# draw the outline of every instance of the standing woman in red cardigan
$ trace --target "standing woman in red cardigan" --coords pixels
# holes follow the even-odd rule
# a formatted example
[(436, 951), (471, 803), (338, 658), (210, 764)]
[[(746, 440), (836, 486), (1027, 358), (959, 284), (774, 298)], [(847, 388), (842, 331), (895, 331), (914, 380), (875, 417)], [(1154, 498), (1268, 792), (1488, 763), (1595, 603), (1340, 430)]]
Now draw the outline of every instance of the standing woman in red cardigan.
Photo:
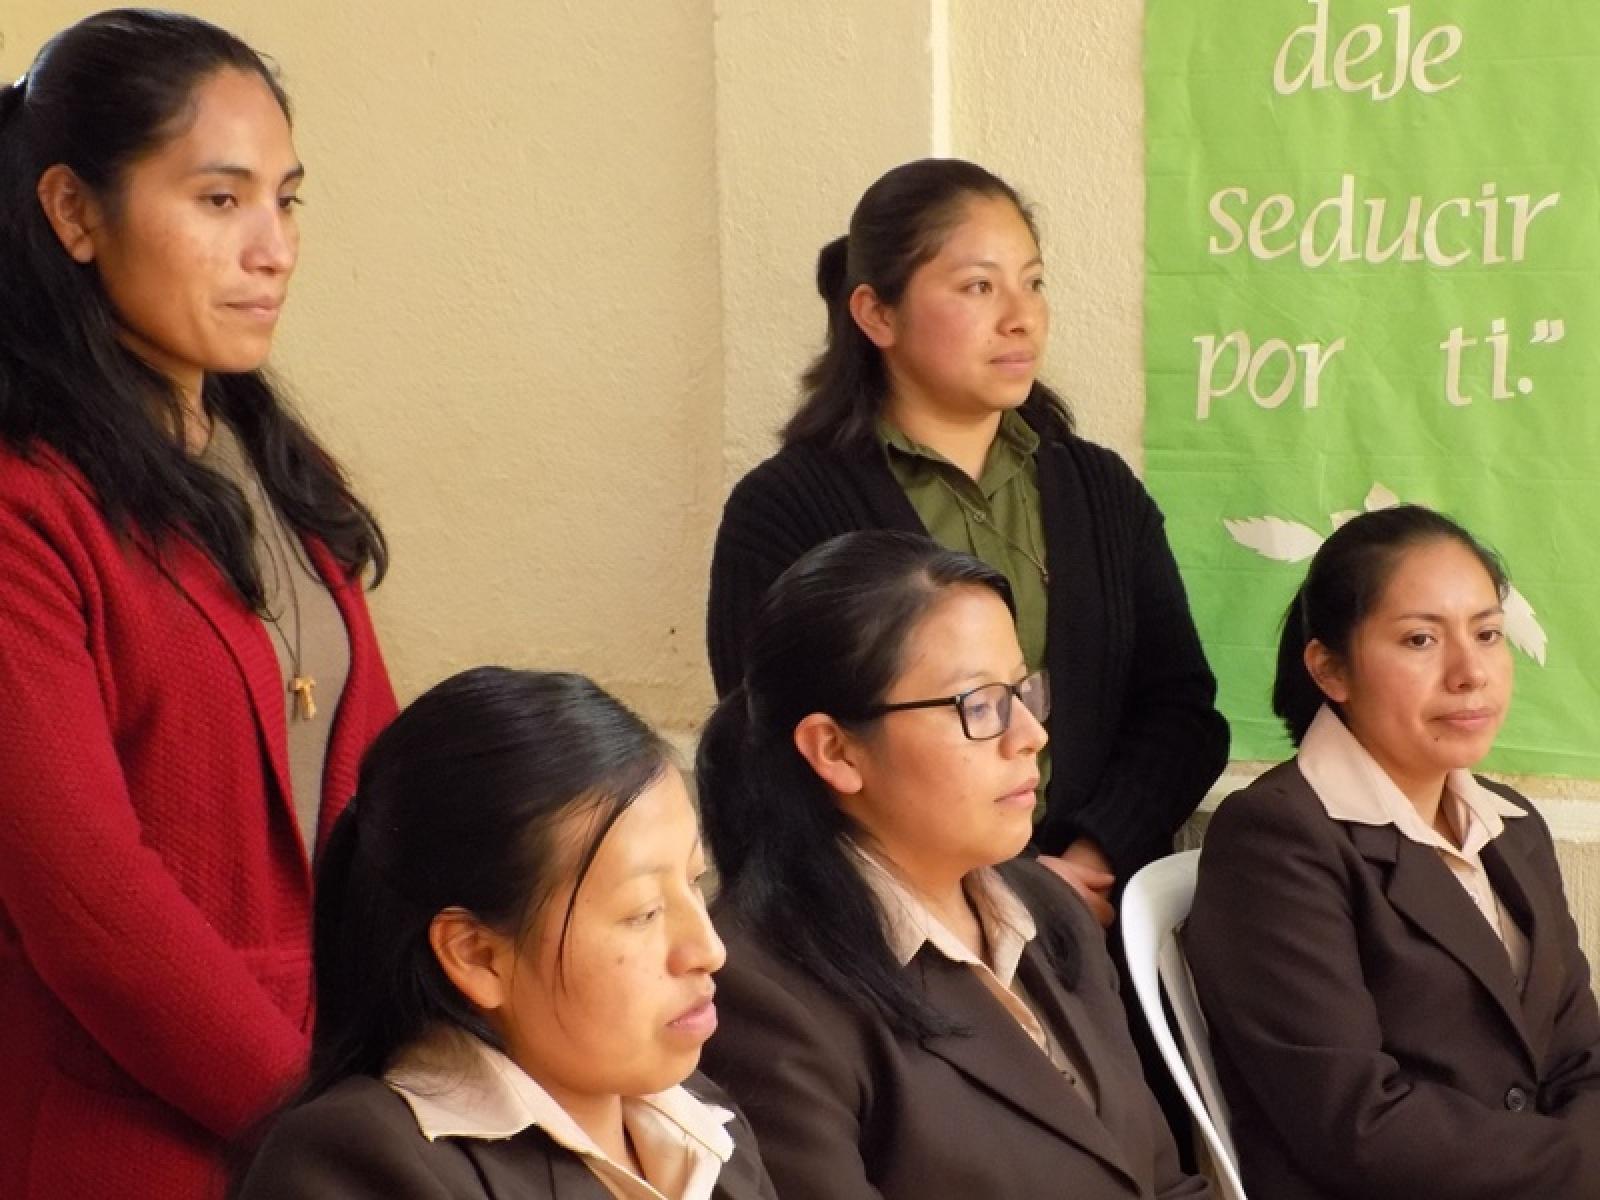
[(191, 17), (123, 10), (90, 17), (50, 40), (25, 76), (0, 92), (0, 621), (0, 1129), (0, 1195), (189, 1198), (219, 1191), (224, 1142), (253, 1123), (303, 1071), (310, 1025), (310, 859), (354, 785), (359, 756), (395, 707), (363, 598), (363, 578), (382, 576), (385, 542), (371, 515), (261, 372), (299, 248), (294, 215), (301, 175), (284, 94), (258, 55), (232, 35)]

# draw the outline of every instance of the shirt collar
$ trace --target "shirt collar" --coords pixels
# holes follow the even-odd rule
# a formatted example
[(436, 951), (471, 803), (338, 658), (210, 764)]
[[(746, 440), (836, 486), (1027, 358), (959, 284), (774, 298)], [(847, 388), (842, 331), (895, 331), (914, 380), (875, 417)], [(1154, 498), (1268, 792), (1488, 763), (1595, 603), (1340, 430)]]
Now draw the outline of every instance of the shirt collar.
[(1297, 758), (1299, 767), (1331, 819), (1374, 826), (1391, 824), (1411, 841), (1457, 855), (1472, 854), (1504, 831), (1503, 819), (1526, 816), (1524, 811), (1479, 783), (1469, 770), (1453, 769), (1446, 776), (1445, 798), (1457, 805), (1453, 814), (1466, 830), (1462, 846), (1457, 848), (1424, 821), (1414, 806), (1330, 707), (1322, 706), (1301, 742)]
[[(433, 1141), (446, 1136), (493, 1140), (510, 1138), (535, 1125), (568, 1151), (616, 1167), (592, 1139), (540, 1085), (501, 1053), (474, 1036), (445, 1029), (402, 1051), (385, 1075), (385, 1081), (407, 1102), (424, 1136)], [(661, 1093), (624, 1100), (624, 1119), (631, 1129), (640, 1124), (680, 1137), (695, 1155), (709, 1154), (724, 1164), (731, 1158), (735, 1144), (726, 1127), (735, 1114), (719, 1106), (702, 1103), (680, 1085)]]
[[(1038, 451), (1040, 444), (1040, 436), (1016, 410), (1008, 410), (1001, 414), (994, 445), (1002, 450), (1019, 465)], [(877, 439), (886, 451), (892, 450), (911, 457), (920, 458), (941, 464), (950, 465), (949, 460), (937, 451), (912, 439), (881, 415), (876, 426)], [(987, 475), (990, 463), (984, 468)], [(995, 458), (991, 451), (991, 461)]]
[(1005, 987), (1010, 987), (1024, 948), (1036, 937), (1036, 923), (1027, 908), (992, 867), (973, 871), (965, 881), (968, 896), (972, 899), (991, 956), (992, 967), (977, 956), (872, 854), (858, 846), (854, 847), (858, 868), (883, 913), (890, 950), (901, 967), (908, 964), (926, 943), (953, 962), (989, 968)]

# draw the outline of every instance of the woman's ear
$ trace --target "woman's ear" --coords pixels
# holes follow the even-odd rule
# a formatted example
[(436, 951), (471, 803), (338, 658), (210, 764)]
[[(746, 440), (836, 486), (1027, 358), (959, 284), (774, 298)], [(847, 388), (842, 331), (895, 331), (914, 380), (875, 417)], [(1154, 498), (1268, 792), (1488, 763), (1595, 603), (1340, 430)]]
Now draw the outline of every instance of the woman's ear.
[(59, 163), (51, 166), (41, 175), (36, 187), (36, 194), (48, 222), (66, 252), (77, 262), (85, 265), (93, 261), (96, 255), (95, 235), (104, 222), (100, 207), (89, 190), (69, 167)]
[(858, 749), (855, 740), (831, 717), (821, 713), (813, 713), (801, 720), (795, 728), (793, 736), (795, 747), (817, 775), (837, 794), (852, 795), (862, 790), (863, 782), (858, 763)]
[(1337, 704), (1346, 703), (1349, 691), (1344, 665), (1340, 657), (1319, 640), (1313, 639), (1306, 644), (1303, 654), (1303, 662), (1311, 678), (1328, 699)]
[(493, 1011), (507, 1004), (511, 983), (511, 967), (516, 957), (510, 939), (486, 927), (472, 914), (461, 908), (448, 908), (435, 915), (429, 925), (429, 944), (440, 966), (453, 985), (479, 1009)]
[(865, 336), (881, 351), (890, 348), (896, 340), (896, 329), (893, 308), (882, 302), (873, 288), (865, 283), (857, 285), (847, 301), (852, 317)]

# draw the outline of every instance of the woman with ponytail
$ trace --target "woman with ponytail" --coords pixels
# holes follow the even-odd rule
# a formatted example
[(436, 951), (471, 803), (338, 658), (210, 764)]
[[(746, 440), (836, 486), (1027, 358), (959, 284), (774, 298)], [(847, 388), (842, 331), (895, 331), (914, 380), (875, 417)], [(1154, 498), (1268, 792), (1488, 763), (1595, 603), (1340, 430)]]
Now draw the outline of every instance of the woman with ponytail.
[(1034, 843), (1043, 862), (1078, 890), (1103, 924), (1111, 924), (1119, 881), (1171, 848), (1174, 833), (1192, 813), (1226, 761), (1228, 734), (1157, 507), (1120, 457), (1075, 435), (1066, 404), (1037, 378), (1051, 323), (1043, 260), (1032, 215), (1011, 186), (975, 163), (929, 158), (895, 167), (865, 191), (847, 232), (819, 255), (816, 283), (829, 315), (825, 347), (803, 376), (801, 403), (783, 431), (781, 451), (743, 478), (726, 503), (711, 567), (707, 644), (719, 695), (738, 684), (759, 599), (777, 576), (808, 549), (844, 531), (885, 528), (924, 534), (988, 563), (1008, 577), (1016, 603), (1018, 636), (1031, 664), (1049, 668), (1054, 692)]
[(707, 1070), (745, 1106), (784, 1200), (877, 1200), (1204, 1197), (1205, 1184), (1180, 1172), (1172, 1139), (1141, 1076), (1101, 933), (1086, 905), (1051, 872), (1017, 856), (1028, 841), (1050, 701), (1049, 676), (1024, 662), (1005, 576), (980, 561), (913, 534), (879, 531), (842, 535), (803, 555), (768, 591), (753, 619), (741, 681), (717, 705), (696, 760), (702, 812), (722, 885), (714, 915), (730, 951), (719, 994), (722, 1025), (708, 1048)]
[(692, 1072), (717, 1020), (712, 976), (725, 957), (699, 891), (705, 865), (693, 806), (663, 741), (617, 701), (580, 676), (479, 667), (440, 683), (409, 706), (377, 740), (363, 764), (358, 795), (337, 822), (318, 870), (315, 961), (318, 1007), (308, 1081), (275, 1123), (238, 1190), (246, 1200), (775, 1200), (748, 1127), (713, 1086)]
[(0, 1055), (0, 1195), (196, 1198), (221, 1194), (225, 1144), (275, 1103), (303, 1070), (309, 1037), (311, 870), (316, 848), (351, 792), (360, 756), (395, 707), (363, 596), (386, 562), (382, 534), (333, 461), (282, 402), (261, 370), (298, 256), (295, 210), (302, 175), (283, 90), (261, 58), (233, 35), (190, 16), (125, 9), (89, 17), (49, 40), (21, 80), (0, 91), (0, 705)]
[(1273, 701), (1299, 753), (1223, 803), (1207, 830), (1185, 946), (1209, 1028), (1247, 1190), (1277, 1200), (1548, 1197), (1569, 1200), (1600, 1196), (1600, 1017), (1548, 829), (1527, 798), (1470, 772), (1491, 748), (1511, 698), (1512, 665), (1503, 630), (1506, 577), (1497, 559), (1455, 522), (1425, 508), (1405, 506), (1357, 516), (1321, 546), (1284, 618)]

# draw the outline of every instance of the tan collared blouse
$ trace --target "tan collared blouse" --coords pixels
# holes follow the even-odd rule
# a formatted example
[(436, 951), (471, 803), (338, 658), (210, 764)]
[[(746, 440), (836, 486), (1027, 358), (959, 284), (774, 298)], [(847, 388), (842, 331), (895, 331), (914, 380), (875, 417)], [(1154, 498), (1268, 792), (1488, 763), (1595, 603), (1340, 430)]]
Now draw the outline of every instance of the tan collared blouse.
[(985, 961), (974, 953), (876, 858), (858, 846), (856, 857), (862, 874), (884, 914), (890, 949), (902, 966), (908, 965), (926, 943), (952, 962), (968, 965), (1003, 1008), (1012, 1016), (1090, 1108), (1098, 1111), (1097, 1087), (1077, 1047), (1067, 1047), (1041, 1020), (1016, 971), (1025, 947), (1038, 933), (1031, 913), (994, 870), (985, 868), (969, 875), (965, 886), (982, 928), (989, 959)]
[(623, 1120), (643, 1170), (643, 1178), (608, 1156), (540, 1085), (502, 1054), (472, 1036), (451, 1029), (405, 1051), (385, 1075), (385, 1081), (408, 1103), (424, 1136), (431, 1141), (443, 1138), (507, 1139), (535, 1125), (559, 1145), (578, 1156), (617, 1200), (710, 1200), (723, 1166), (734, 1154), (733, 1138), (725, 1127), (735, 1114), (723, 1108), (701, 1102), (681, 1086), (650, 1096), (623, 1098)]

